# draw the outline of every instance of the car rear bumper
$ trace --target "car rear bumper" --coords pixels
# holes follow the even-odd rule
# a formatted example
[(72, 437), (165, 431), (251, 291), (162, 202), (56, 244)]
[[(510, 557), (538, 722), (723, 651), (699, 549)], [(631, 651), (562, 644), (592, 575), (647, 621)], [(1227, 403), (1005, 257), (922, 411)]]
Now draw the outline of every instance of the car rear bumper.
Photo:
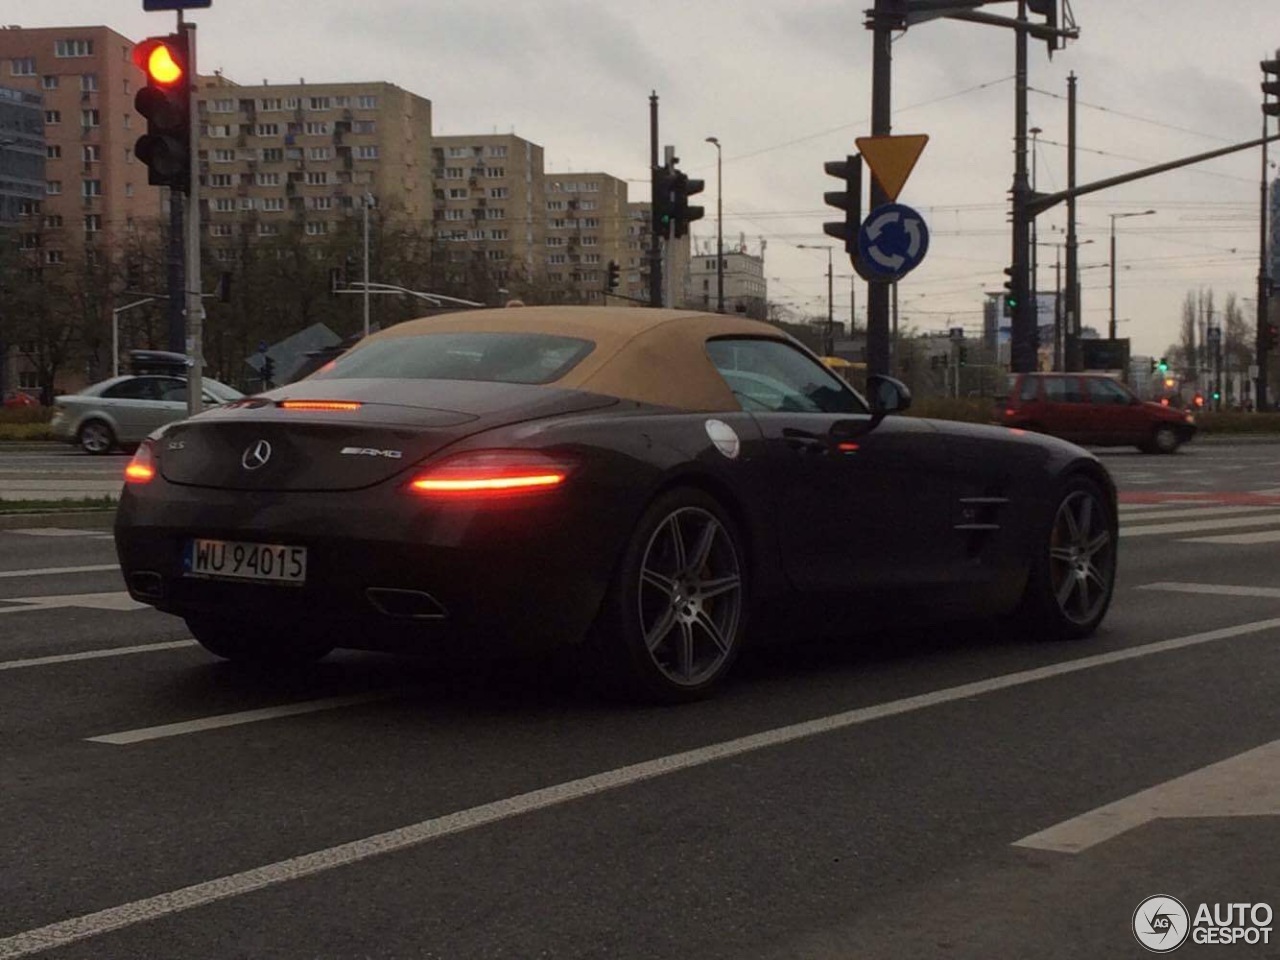
[[(567, 491), (481, 503), (432, 503), (387, 484), (356, 492), (264, 493), (212, 490), (171, 484), (158, 477), (147, 485), (127, 486), (117, 514), (115, 543), (127, 585), (133, 598), (182, 617), (225, 619), (323, 635), (336, 646), (411, 653), (455, 644), (468, 650), (538, 650), (578, 641), (592, 622), (604, 595), (620, 540), (617, 526), (587, 497), (569, 497)], [(199, 578), (184, 571), (184, 546), (192, 537), (307, 547), (306, 583), (299, 585)]]

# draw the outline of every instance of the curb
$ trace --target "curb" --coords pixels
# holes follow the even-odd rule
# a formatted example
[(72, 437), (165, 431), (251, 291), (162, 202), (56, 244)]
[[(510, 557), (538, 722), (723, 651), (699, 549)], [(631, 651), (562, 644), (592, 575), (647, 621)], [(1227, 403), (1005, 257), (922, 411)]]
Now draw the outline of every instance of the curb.
[(75, 510), (0, 514), (0, 530), (18, 529), (34, 527), (51, 526), (76, 529), (110, 529), (114, 524), (116, 510)]
[(1260, 444), (1280, 444), (1280, 434), (1272, 433), (1251, 434), (1247, 433), (1211, 433), (1207, 434), (1199, 434), (1191, 441), (1191, 445), (1208, 444), (1212, 445), (1239, 444), (1247, 445)]

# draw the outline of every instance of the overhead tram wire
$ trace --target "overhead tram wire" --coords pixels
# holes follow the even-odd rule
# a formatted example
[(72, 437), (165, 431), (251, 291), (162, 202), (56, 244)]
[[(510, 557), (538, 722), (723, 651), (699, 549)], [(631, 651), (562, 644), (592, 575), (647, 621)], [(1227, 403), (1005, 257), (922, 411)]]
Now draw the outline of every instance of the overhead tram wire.
[[(1234, 139), (1191, 129), (1148, 118), (1107, 107), (1078, 100), (1076, 101), (1077, 107), (1084, 107), (1113, 115), (1121, 118), (1135, 121), (1170, 130), (1225, 143), (1237, 142)], [(1068, 101), (1067, 97), (1060, 94), (1028, 86), (1028, 91), (1064, 102)]]

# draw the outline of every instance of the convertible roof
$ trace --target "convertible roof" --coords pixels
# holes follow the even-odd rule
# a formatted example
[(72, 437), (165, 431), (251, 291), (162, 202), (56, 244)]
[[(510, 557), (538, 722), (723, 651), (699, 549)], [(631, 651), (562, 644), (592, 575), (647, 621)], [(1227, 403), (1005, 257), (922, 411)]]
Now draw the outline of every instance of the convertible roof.
[(707, 356), (704, 344), (711, 337), (741, 336), (791, 341), (778, 327), (735, 316), (683, 310), (577, 306), (535, 306), (466, 311), (408, 321), (371, 336), (369, 341), (450, 332), (539, 333), (578, 338), (595, 342), (595, 349), (554, 384), (558, 386), (693, 411), (737, 411), (741, 407)]

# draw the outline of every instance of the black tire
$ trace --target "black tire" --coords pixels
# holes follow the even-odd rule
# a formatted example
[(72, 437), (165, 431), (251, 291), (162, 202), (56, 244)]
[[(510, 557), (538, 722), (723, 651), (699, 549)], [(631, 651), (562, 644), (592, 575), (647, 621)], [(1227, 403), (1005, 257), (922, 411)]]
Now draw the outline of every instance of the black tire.
[(209, 652), (223, 659), (242, 665), (282, 667), (303, 665), (323, 658), (333, 649), (332, 645), (320, 639), (290, 635), (285, 630), (267, 629), (247, 622), (200, 617), (188, 617), (186, 623), (196, 640)]
[(108, 453), (116, 444), (115, 436), (111, 428), (105, 421), (98, 419), (91, 419), (81, 425), (77, 434), (77, 441), (82, 450), (92, 455), (102, 455)]
[(597, 619), (581, 651), (580, 664), (589, 683), (608, 695), (647, 702), (681, 703), (705, 698), (717, 690), (742, 649), (747, 609), (746, 556), (740, 535), (730, 516), (713, 497), (696, 489), (680, 488), (665, 492), (648, 507), (628, 540)]
[(1038, 529), (1026, 586), (1020, 605), (1011, 618), (1016, 626), (1030, 627), (1047, 640), (1073, 640), (1091, 637), (1106, 614), (1114, 592), (1118, 538), (1118, 526), (1102, 488), (1093, 480), (1080, 475), (1069, 479), (1055, 500), (1048, 520)]
[(1176, 431), (1172, 426), (1164, 425), (1158, 425), (1153, 429), (1147, 452), (1158, 454), (1173, 454), (1182, 443)]

